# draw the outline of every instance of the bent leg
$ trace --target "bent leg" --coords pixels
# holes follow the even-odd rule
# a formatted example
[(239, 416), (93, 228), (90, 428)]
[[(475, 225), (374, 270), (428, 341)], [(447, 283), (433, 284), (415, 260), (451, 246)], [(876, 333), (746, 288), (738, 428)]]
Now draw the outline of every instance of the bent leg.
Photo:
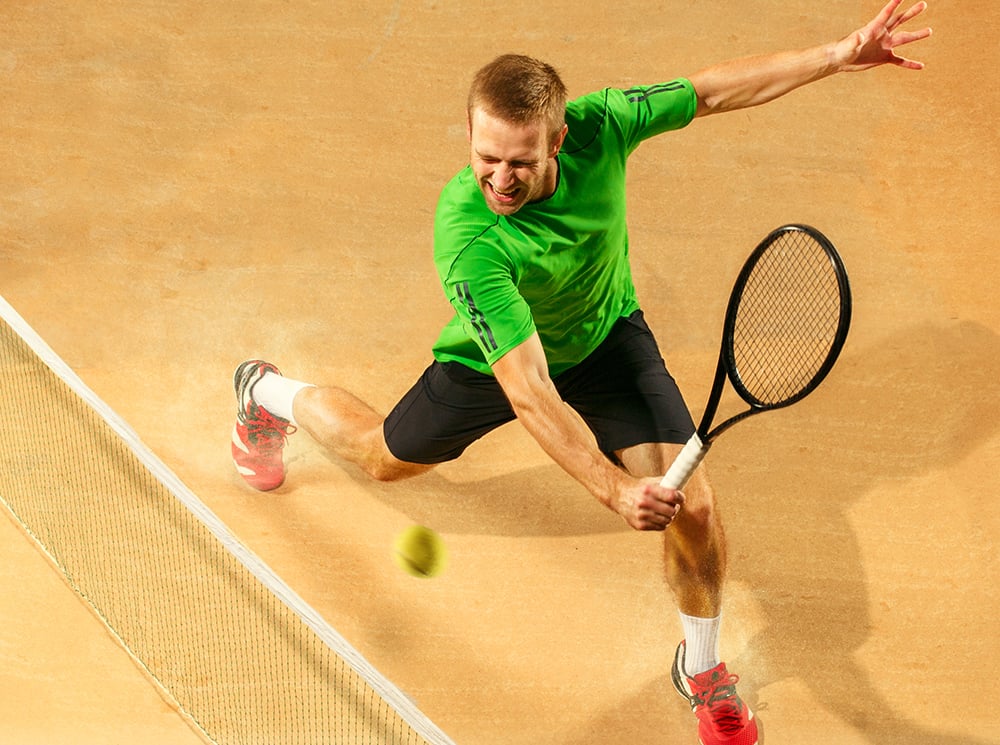
[[(721, 597), (726, 568), (726, 546), (724, 533), (713, 490), (702, 465), (695, 472), (683, 490), (686, 500), (679, 515), (664, 532), (664, 566), (666, 579), (674, 594), (680, 612), (689, 616), (708, 618), (717, 616), (721, 608)], [(616, 454), (626, 469), (633, 475), (639, 477), (662, 476), (682, 446), (669, 444), (642, 444), (620, 451)]]
[(351, 393), (336, 387), (305, 388), (296, 394), (293, 404), (295, 422), (335, 455), (358, 465), (376, 479), (389, 481), (410, 477), (429, 471), (436, 464), (452, 460), (460, 456), (469, 444), (499, 426), (515, 418), (507, 398), (494, 378), (457, 364), (433, 362), (397, 404), (388, 416), (384, 417)]
[(295, 396), (293, 408), (296, 422), (318, 442), (340, 458), (356, 464), (375, 479), (389, 481), (412, 477), (430, 470), (433, 466), (402, 461), (393, 456), (386, 445), (382, 426), (384, 418), (366, 403), (347, 391), (336, 387), (310, 387), (302, 390)]
[(686, 500), (679, 519), (672, 524), (664, 541), (664, 562), (667, 580), (675, 592), (679, 609), (688, 616), (707, 617), (717, 616), (721, 609), (721, 598), (727, 563), (725, 535), (713, 490), (703, 465), (697, 469), (684, 489)]

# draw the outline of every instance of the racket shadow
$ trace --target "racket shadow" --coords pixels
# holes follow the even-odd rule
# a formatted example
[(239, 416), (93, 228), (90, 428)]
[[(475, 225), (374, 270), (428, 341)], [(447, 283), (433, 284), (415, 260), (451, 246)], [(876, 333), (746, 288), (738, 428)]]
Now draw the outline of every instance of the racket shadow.
[[(910, 660), (893, 659), (887, 667), (907, 670), (907, 681), (874, 680), (857, 659), (871, 660), (875, 652), (864, 648), (875, 625), (900, 624), (899, 632), (915, 640), (910, 654), (921, 655), (920, 648), (941, 646), (949, 635), (932, 613), (950, 603), (941, 587), (914, 587), (905, 607), (929, 610), (927, 618), (901, 618), (881, 600), (886, 616), (874, 619), (868, 576), (878, 577), (879, 565), (863, 554), (858, 531), (864, 530), (868, 552), (876, 531), (885, 530), (885, 541), (905, 544), (920, 539), (906, 526), (918, 504), (932, 503), (943, 509), (960, 494), (934, 498), (921, 491), (921, 478), (956, 463), (997, 433), (1000, 416), (1000, 336), (982, 326), (965, 321), (947, 325), (914, 327), (862, 350), (848, 348), (825, 393), (791, 413), (759, 418), (765, 430), (758, 438), (731, 438), (740, 462), (728, 471), (713, 472), (731, 533), (745, 533), (745, 557), (733, 562), (731, 579), (746, 584), (763, 614), (763, 629), (747, 643), (743, 658), (732, 661), (754, 690), (791, 677), (807, 683), (816, 701), (875, 743), (975, 744), (981, 741), (947, 733), (948, 724), (931, 730), (907, 718), (905, 701), (933, 695), (936, 687), (956, 685), (946, 666), (938, 667), (924, 655)], [(915, 503), (881, 506), (876, 517), (859, 530), (857, 504), (879, 500), (879, 488), (898, 486), (900, 480), (912, 485)], [(771, 461), (755, 462), (753, 441), (796, 444)], [(894, 573), (919, 577), (925, 567), (894, 566)], [(933, 537), (936, 509), (927, 509), (927, 538)], [(893, 526), (893, 509), (900, 510), (901, 525)], [(954, 698), (955, 691), (946, 687), (939, 695)], [(884, 692), (898, 690), (891, 701)], [(933, 570), (933, 552), (927, 560)]]

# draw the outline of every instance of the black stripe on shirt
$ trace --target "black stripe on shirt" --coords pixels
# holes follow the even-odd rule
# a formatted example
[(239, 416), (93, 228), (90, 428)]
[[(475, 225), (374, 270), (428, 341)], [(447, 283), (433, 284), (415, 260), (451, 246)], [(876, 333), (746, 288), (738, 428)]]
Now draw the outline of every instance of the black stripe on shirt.
[(468, 309), (471, 323), (477, 333), (484, 348), (490, 351), (495, 351), (499, 348), (492, 331), (483, 314), (477, 307), (472, 296), (469, 283), (465, 282), (456, 286), (457, 294), (459, 298)]
[(647, 88), (633, 88), (623, 91), (629, 103), (642, 103), (652, 96), (657, 94), (685, 89), (684, 83), (677, 81), (672, 81), (672, 82), (651, 86)]

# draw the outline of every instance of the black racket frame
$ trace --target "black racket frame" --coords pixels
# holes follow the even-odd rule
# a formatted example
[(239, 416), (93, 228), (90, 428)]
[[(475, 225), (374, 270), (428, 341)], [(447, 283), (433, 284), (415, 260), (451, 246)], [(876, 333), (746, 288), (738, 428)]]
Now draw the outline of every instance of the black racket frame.
[[(826, 377), (834, 365), (846, 341), (852, 316), (852, 297), (847, 272), (841, 257), (830, 240), (817, 229), (808, 225), (795, 223), (776, 228), (763, 239), (744, 263), (729, 299), (724, 324), (720, 353), (710, 395), (697, 431), (705, 445), (735, 424), (755, 414), (792, 405), (811, 393)], [(795, 395), (776, 403), (762, 402), (752, 395), (740, 378), (736, 365), (734, 349), (735, 325), (741, 297), (751, 273), (768, 248), (781, 237), (791, 232), (804, 232), (817, 241), (830, 260), (838, 283), (841, 300), (840, 316), (836, 336), (827, 357), (813, 378)], [(750, 408), (726, 420), (709, 431), (720, 403), (726, 377)]]

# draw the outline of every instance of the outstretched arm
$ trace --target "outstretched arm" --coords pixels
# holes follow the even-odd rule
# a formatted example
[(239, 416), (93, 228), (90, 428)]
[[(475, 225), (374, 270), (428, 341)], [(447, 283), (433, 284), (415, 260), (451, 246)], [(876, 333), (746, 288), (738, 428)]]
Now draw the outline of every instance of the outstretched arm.
[(871, 22), (838, 41), (802, 50), (777, 53), (729, 61), (706, 68), (689, 77), (698, 95), (698, 116), (756, 106), (773, 100), (797, 88), (839, 72), (859, 71), (886, 64), (891, 64), (907, 69), (921, 70), (924, 64), (897, 55), (895, 50), (899, 47), (928, 37), (932, 33), (930, 28), (910, 32), (901, 30), (900, 26), (923, 12), (927, 6), (926, 2), (919, 2), (903, 13), (895, 13), (903, 0), (890, 0)]
[(493, 364), (494, 373), (522, 424), (553, 460), (591, 492), (598, 500), (617, 513), (633, 528), (639, 530), (663, 530), (669, 525), (684, 498), (681, 492), (661, 486), (658, 478), (636, 479), (614, 465), (600, 452), (590, 432), (561, 399), (549, 376), (543, 347), (537, 333)]

